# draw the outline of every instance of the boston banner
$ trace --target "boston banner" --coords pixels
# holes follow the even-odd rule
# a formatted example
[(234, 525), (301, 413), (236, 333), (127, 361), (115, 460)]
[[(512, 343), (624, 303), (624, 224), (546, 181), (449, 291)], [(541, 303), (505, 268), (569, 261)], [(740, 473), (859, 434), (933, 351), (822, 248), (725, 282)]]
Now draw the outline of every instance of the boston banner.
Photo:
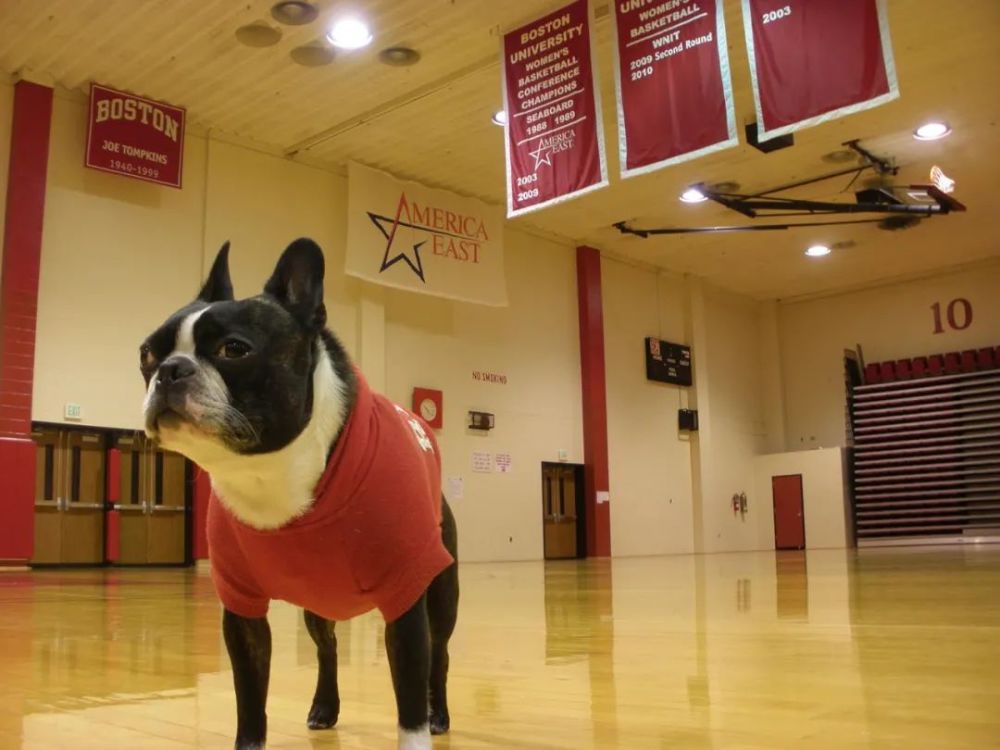
[(91, 89), (85, 166), (177, 188), (181, 188), (185, 122), (185, 110), (165, 103), (140, 97), (93, 83)]
[(348, 173), (348, 219), (346, 273), (377, 284), (459, 300), (496, 306), (507, 305), (503, 250), (503, 210), (499, 207), (413, 182), (401, 181), (383, 172), (350, 162)]
[(515, 216), (607, 185), (607, 176), (597, 83), (594, 73), (587, 0), (578, 0), (552, 13), (506, 34), (503, 41), (503, 99), (507, 116), (505, 129), (507, 176), (507, 207), (509, 216)]
[(623, 177), (629, 177), (737, 145), (736, 129), (722, 0), (615, 0), (616, 84), (621, 172)]
[(759, 140), (764, 140), (886, 103), (899, 95), (891, 44), (885, 0), (742, 0), (744, 23), (756, 108)]

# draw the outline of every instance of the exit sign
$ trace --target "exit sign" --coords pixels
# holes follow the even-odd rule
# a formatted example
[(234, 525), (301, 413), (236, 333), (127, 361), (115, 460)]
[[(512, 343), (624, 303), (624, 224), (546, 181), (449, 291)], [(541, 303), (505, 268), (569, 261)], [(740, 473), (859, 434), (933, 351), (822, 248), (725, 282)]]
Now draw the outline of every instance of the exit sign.
[(82, 420), (82, 409), (81, 405), (69, 403), (65, 405), (65, 419), (70, 420)]

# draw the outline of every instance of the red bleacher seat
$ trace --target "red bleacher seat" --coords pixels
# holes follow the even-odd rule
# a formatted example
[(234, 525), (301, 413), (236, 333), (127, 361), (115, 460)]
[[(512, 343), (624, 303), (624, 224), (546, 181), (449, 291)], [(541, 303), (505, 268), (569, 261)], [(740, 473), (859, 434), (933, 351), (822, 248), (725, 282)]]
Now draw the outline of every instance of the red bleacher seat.
[(880, 369), (877, 363), (871, 363), (866, 365), (864, 373), (864, 381), (866, 384), (877, 383), (881, 382), (880, 373)]
[(944, 367), (942, 355), (931, 355), (928, 359), (928, 369), (930, 375), (935, 376), (942, 374)]
[(994, 356), (994, 350), (991, 348), (983, 348), (978, 351), (977, 356), (977, 361), (979, 369), (986, 370), (996, 367), (996, 362)]
[(975, 350), (966, 350), (961, 353), (961, 368), (962, 372), (973, 372), (977, 370), (977, 354)]
[(892, 382), (896, 379), (895, 374), (894, 362), (883, 362), (879, 364), (880, 370), (881, 382)]
[(912, 371), (911, 360), (907, 359), (900, 359), (895, 364), (895, 374), (897, 380), (907, 380), (912, 378), (913, 373)]
[(956, 352), (949, 352), (944, 355), (944, 369), (946, 374), (955, 374), (961, 371), (961, 356)]
[(912, 371), (914, 377), (922, 377), (928, 374), (928, 363), (926, 357), (917, 357), (912, 360)]

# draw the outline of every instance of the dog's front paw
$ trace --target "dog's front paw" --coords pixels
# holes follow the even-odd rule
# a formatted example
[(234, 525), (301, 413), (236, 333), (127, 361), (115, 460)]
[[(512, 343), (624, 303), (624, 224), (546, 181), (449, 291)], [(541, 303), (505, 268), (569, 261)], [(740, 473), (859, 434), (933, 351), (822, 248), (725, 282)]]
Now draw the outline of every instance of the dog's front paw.
[(431, 735), (439, 735), (447, 733), (450, 728), (450, 718), (447, 710), (441, 711), (437, 711), (431, 710), (429, 718), (429, 726)]
[(398, 744), (398, 750), (431, 750), (432, 746), (431, 739), (431, 735), (426, 724), (414, 730), (409, 730), (399, 727)]
[(339, 714), (339, 703), (331, 705), (324, 704), (319, 702), (314, 702), (309, 712), (307, 723), (308, 728), (312, 730), (318, 730), (329, 729), (335, 726), (338, 720)]

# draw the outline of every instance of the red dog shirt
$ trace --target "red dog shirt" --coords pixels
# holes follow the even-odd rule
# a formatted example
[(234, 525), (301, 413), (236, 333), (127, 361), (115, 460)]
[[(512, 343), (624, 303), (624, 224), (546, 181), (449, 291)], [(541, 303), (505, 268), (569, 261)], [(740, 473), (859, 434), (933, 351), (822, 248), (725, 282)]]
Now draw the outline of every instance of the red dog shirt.
[(395, 620), (411, 608), (436, 575), (453, 562), (441, 539), (440, 455), (430, 430), (412, 414), (372, 391), (358, 372), (357, 401), (315, 492), (315, 503), (305, 515), (276, 530), (257, 530), (241, 522), (214, 495), (210, 498), (207, 527), (213, 583), (224, 606), (240, 616), (255, 618), (266, 616), (270, 599), (281, 599), (332, 620), (345, 620), (378, 607), (387, 623)]

